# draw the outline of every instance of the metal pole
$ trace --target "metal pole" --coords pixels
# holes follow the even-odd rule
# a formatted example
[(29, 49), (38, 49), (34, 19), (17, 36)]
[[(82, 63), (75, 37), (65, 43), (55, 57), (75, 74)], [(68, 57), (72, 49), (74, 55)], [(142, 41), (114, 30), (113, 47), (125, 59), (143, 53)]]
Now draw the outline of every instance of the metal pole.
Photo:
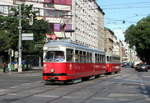
[(21, 7), (21, 5), (19, 5), (19, 28), (18, 26), (19, 31), (19, 35), (18, 48), (19, 53), (18, 62), (19, 62), (18, 65), (18, 72), (22, 72), (22, 24), (21, 26), (22, 20)]

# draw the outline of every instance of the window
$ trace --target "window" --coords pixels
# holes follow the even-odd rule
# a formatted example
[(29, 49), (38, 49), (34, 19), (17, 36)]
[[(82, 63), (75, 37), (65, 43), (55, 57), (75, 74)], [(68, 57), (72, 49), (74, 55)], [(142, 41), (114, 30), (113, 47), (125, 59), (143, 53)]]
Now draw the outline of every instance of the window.
[(44, 16), (50, 16), (50, 10), (44, 10)]
[(75, 50), (75, 62), (80, 62), (80, 58), (79, 51), (77, 50)]
[(83, 63), (84, 62), (83, 53), (84, 52), (80, 51), (80, 62)]
[(90, 61), (92, 64), (92, 53), (90, 53)]
[(110, 57), (108, 55), (107, 57), (107, 61), (110, 61)]
[(119, 63), (120, 61), (120, 57), (117, 56), (113, 56), (112, 58), (112, 62), (115, 63)]
[(55, 10), (53, 10), (52, 15), (54, 17), (58, 16), (57, 15), (57, 11)]
[(98, 63), (98, 54), (95, 54), (95, 63)]
[(44, 7), (49, 8), (54, 8), (54, 5), (52, 4), (44, 4)]
[(89, 52), (86, 52), (86, 63), (89, 63)]
[(87, 52), (83, 52), (83, 62), (86, 63), (87, 61), (87, 57), (85, 56), (87, 56), (86, 53)]
[(66, 56), (67, 62), (73, 62), (73, 49), (66, 49)]
[(62, 51), (48, 51), (45, 56), (44, 59), (45, 61), (52, 62), (63, 62), (65, 59), (64, 52)]
[(58, 31), (59, 33), (60, 29), (60, 24), (54, 24), (54, 31)]

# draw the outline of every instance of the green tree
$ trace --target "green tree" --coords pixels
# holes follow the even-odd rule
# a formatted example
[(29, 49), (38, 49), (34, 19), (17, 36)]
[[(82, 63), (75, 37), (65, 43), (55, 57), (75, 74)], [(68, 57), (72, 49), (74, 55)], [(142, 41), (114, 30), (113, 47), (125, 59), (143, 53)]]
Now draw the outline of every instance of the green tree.
[(149, 16), (145, 18), (144, 18), (141, 20), (135, 25), (131, 25), (125, 32), (125, 40), (128, 44), (129, 42), (130, 47), (131, 47), (135, 48), (138, 55), (143, 62), (146, 62), (150, 64), (150, 16)]
[[(37, 20), (36, 17), (36, 13), (37, 15), (38, 11), (33, 11), (33, 6), (31, 5), (26, 5), (22, 4), (21, 6), (22, 16), (22, 33), (33, 33), (34, 35), (34, 40), (32, 41), (22, 41), (23, 45), (23, 53), (36, 53), (41, 54), (42, 50), (42, 45), (44, 44), (44, 38), (45, 38), (44, 34), (48, 32), (48, 22), (43, 20)], [(3, 43), (1, 40), (1, 45), (6, 45), (5, 47), (1, 47), (0, 50), (0, 51), (4, 51), (9, 49), (10, 48), (14, 50), (18, 50), (18, 40), (19, 36), (18, 29), (18, 25), (19, 17), (18, 19), (19, 12), (17, 8), (12, 8), (13, 14), (13, 15), (4, 16), (0, 16), (0, 39), (4, 41)], [(29, 24), (29, 20), (32, 13), (33, 17), (33, 21), (34, 21), (32, 26), (30, 25)], [(40, 44), (41, 46), (39, 47), (36, 46), (36, 44)]]
[(11, 43), (12, 45), (11, 41), (12, 41), (11, 33), (5, 30), (0, 30), (0, 35), (1, 33), (0, 38), (0, 44), (1, 44), (0, 48), (0, 52), (2, 52), (9, 49), (10, 47), (11, 49)]

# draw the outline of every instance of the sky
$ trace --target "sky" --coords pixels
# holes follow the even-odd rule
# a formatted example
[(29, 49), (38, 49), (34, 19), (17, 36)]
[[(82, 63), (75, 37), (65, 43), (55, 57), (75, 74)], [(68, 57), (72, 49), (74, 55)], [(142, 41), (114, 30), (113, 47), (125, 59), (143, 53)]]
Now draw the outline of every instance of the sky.
[(97, 0), (98, 3), (105, 13), (104, 20), (104, 26), (111, 29), (115, 34), (118, 38), (120, 40), (124, 40), (124, 35), (123, 33), (130, 25), (135, 24), (140, 20), (145, 17), (146, 17), (150, 15), (150, 0)]

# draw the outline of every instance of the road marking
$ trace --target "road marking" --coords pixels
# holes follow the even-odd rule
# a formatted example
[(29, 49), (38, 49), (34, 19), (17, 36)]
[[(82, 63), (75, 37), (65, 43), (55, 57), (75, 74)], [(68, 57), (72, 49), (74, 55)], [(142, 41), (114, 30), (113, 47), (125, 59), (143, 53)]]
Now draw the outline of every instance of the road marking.
[(141, 94), (131, 94), (119, 93), (112, 93), (107, 96), (109, 97), (126, 97), (137, 96), (141, 96)]
[(142, 76), (146, 78), (150, 78), (150, 76)]
[(14, 93), (11, 93), (7, 95), (13, 95), (11, 96), (16, 95), (14, 96), (18, 95)]
[(100, 97), (94, 97), (91, 99), (100, 100), (114, 100), (114, 98), (110, 98), (102, 97), (104, 98)]
[(144, 100), (149, 101), (150, 101), (150, 98), (147, 98)]
[(0, 92), (4, 92), (8, 90), (6, 89), (0, 89)]
[(40, 95), (35, 95), (33, 96), (40, 97), (46, 97), (57, 98), (61, 96), (51, 95), (42, 95), (38, 94)]
[(6, 94), (5, 93), (9, 90), (4, 89), (0, 89), (0, 95)]
[(27, 85), (31, 85), (33, 83), (24, 83), (20, 85), (26, 86)]
[(63, 96), (63, 98), (68, 99), (72, 99), (76, 97), (67, 96)]
[(15, 89), (13, 88), (19, 88), (19, 86), (13, 86), (9, 88)]
[[(100, 100), (110, 100), (108, 101), (112, 100), (116, 100), (116, 99), (117, 98), (111, 98), (107, 97), (109, 98), (105, 97), (94, 97), (91, 99)], [(128, 101), (132, 99), (124, 98), (118, 98), (117, 100), (121, 101)]]

